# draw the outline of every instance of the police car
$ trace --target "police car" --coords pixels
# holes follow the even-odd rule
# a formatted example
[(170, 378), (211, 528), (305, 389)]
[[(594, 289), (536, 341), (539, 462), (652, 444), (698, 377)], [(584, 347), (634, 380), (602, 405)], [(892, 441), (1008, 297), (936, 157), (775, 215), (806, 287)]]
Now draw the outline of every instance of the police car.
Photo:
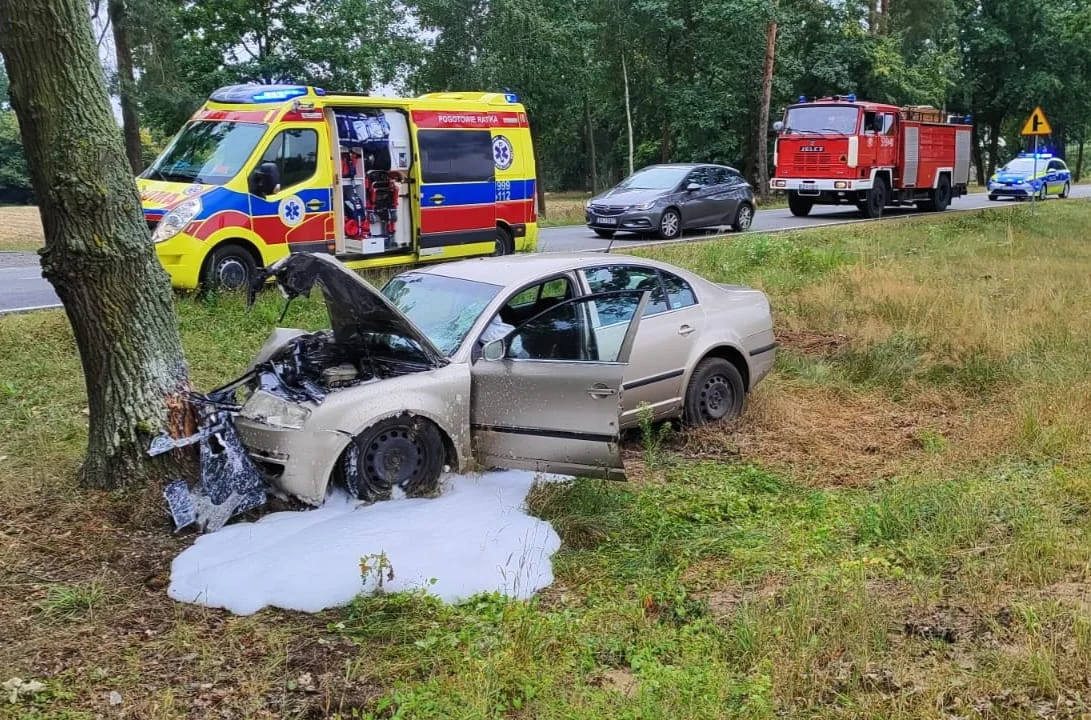
[(1048, 194), (1055, 194), (1062, 198), (1068, 197), (1071, 187), (1071, 174), (1063, 160), (1046, 153), (1023, 153), (998, 170), (988, 179), (987, 186), (989, 200), (994, 201), (1002, 197), (1009, 197), (1023, 199), (1035, 196), (1040, 200), (1044, 200)]

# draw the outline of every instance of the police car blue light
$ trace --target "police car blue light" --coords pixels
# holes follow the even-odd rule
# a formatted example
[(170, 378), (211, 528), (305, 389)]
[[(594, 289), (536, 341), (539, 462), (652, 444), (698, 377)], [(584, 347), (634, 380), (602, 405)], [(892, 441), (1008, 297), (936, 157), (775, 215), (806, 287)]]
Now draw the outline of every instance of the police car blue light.
[(1071, 187), (1071, 174), (1063, 160), (1057, 158), (1050, 152), (1024, 152), (996, 171), (989, 179), (986, 185), (989, 193), (989, 199), (994, 201), (1004, 197), (1019, 199), (1026, 199), (1032, 196), (1043, 201), (1050, 193), (1062, 198), (1068, 197)]

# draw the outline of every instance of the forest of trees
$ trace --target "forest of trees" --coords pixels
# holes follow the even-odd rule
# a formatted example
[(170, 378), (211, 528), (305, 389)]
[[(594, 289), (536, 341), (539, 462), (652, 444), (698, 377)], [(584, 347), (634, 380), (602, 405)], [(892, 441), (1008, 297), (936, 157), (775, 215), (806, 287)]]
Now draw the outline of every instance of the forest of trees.
[[(1091, 127), (1091, 2), (1076, 0), (109, 0), (90, 7), (113, 51), (107, 79), (120, 102), (131, 164), (138, 167), (179, 127), (214, 88), (241, 81), (311, 83), (332, 90), (392, 89), (407, 93), (449, 89), (511, 90), (527, 104), (538, 147), (540, 176), (549, 190), (602, 188), (642, 164), (663, 161), (713, 161), (731, 163), (756, 178), (760, 143), (772, 143), (771, 121), (796, 97), (855, 92), (860, 98), (903, 104), (929, 104), (974, 117), (978, 179), (1021, 147), (1018, 128), (1034, 105), (1042, 105), (1055, 131), (1048, 144), (1076, 169)], [(0, 110), (0, 185), (14, 185), (25, 173), (14, 120)], [(763, 77), (770, 45), (775, 47), (769, 117), (762, 123)]]

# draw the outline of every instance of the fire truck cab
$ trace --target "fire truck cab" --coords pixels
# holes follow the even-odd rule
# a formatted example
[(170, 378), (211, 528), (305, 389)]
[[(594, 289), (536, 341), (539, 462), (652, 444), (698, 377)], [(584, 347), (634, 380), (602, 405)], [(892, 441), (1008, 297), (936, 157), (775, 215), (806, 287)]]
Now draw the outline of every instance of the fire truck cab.
[(879, 218), (885, 207), (915, 204), (922, 210), (943, 211), (953, 198), (965, 195), (970, 173), (971, 130), (968, 118), (944, 118), (939, 109), (923, 106), (906, 107), (857, 101), (852, 95), (801, 101), (788, 107), (782, 120), (773, 125), (778, 135), (774, 154), (775, 172), (770, 182), (771, 190), (787, 192), (792, 214), (805, 217), (814, 205), (855, 205), (865, 217)]

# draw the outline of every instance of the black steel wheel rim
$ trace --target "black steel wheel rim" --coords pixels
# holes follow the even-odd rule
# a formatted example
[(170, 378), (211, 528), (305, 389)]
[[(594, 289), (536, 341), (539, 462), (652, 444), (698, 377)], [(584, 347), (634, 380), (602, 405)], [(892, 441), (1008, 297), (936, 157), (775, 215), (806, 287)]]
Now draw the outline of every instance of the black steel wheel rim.
[(715, 374), (705, 379), (701, 387), (699, 403), (702, 418), (709, 420), (718, 420), (727, 415), (734, 403), (734, 390), (728, 378), (721, 374)]
[(237, 258), (233, 257), (227, 257), (218, 262), (215, 269), (215, 277), (219, 286), (227, 290), (237, 290), (246, 286), (248, 273), (245, 264)]
[(386, 487), (403, 486), (420, 476), (425, 464), (427, 452), (423, 442), (417, 433), (406, 427), (394, 427), (378, 433), (364, 449), (363, 458), (365, 473), (369, 480)]

